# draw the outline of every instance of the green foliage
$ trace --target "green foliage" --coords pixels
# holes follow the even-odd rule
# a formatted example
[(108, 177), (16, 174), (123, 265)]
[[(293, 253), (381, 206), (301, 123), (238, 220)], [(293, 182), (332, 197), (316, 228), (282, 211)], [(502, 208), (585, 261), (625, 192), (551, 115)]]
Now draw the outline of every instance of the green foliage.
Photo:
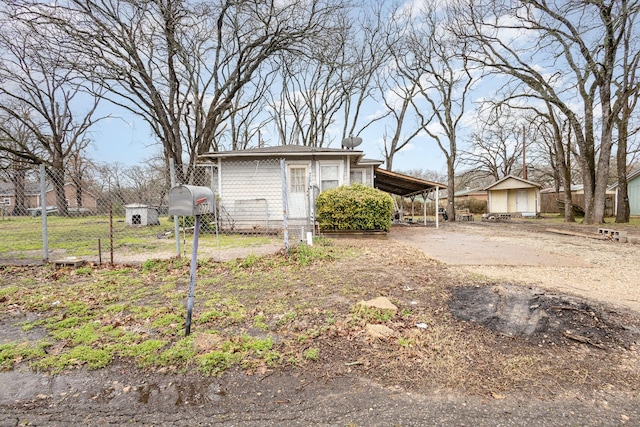
[(457, 210), (465, 209), (469, 209), (470, 213), (478, 214), (482, 214), (487, 212), (487, 200), (469, 199), (461, 199), (455, 201), (455, 206)]
[(196, 353), (194, 346), (194, 336), (189, 336), (184, 338), (183, 338), (176, 342), (169, 348), (160, 354), (157, 360), (158, 365), (163, 366), (163, 365), (182, 366), (186, 364), (195, 357)]
[(220, 375), (234, 364), (242, 362), (243, 366), (248, 367), (259, 360), (263, 360), (266, 364), (271, 365), (280, 357), (278, 353), (272, 350), (273, 344), (273, 340), (269, 337), (262, 339), (255, 338), (250, 336), (245, 335), (223, 342), (220, 348), (203, 355), (199, 359), (200, 370), (204, 374), (214, 376)]
[(310, 348), (303, 352), (303, 354), (304, 358), (308, 360), (317, 361), (319, 358), (319, 354), (320, 352), (318, 348)]
[(379, 190), (360, 184), (355, 184), (350, 186), (344, 186), (324, 191), (319, 195), (316, 202), (317, 216), (321, 230), (377, 230), (388, 231), (391, 225), (393, 210), (393, 201), (390, 195)]
[(360, 304), (358, 304), (353, 307), (351, 315), (351, 320), (357, 324), (366, 323), (370, 323), (383, 324), (393, 319), (395, 315), (394, 311), (386, 309), (365, 306)]
[(49, 370), (54, 373), (59, 372), (71, 367), (81, 366), (85, 365), (90, 369), (97, 369), (105, 367), (112, 361), (113, 355), (111, 349), (97, 349), (87, 345), (79, 345), (72, 348), (68, 352), (64, 352), (57, 355), (51, 354), (36, 361), (32, 362), (31, 366), (36, 369), (40, 369)]

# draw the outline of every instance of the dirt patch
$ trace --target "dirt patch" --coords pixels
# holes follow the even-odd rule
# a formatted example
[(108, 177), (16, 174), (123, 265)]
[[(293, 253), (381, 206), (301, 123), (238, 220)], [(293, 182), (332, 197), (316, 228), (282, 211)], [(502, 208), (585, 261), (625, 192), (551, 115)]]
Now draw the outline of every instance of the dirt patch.
[(453, 293), (449, 304), (454, 314), (462, 319), (483, 325), (499, 333), (522, 338), (535, 344), (548, 344), (565, 345), (580, 342), (601, 349), (623, 347), (627, 349), (633, 348), (640, 338), (640, 332), (635, 326), (619, 323), (625, 319), (589, 301), (564, 295), (550, 295), (538, 288), (530, 288), (504, 283), (491, 286), (471, 286), (458, 288)]

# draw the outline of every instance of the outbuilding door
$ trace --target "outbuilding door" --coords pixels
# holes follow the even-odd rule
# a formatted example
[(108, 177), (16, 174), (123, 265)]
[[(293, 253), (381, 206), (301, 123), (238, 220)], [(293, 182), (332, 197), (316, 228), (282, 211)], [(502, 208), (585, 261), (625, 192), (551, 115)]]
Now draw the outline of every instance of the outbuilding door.
[(529, 190), (525, 189), (520, 189), (516, 191), (516, 212), (529, 212), (528, 199)]

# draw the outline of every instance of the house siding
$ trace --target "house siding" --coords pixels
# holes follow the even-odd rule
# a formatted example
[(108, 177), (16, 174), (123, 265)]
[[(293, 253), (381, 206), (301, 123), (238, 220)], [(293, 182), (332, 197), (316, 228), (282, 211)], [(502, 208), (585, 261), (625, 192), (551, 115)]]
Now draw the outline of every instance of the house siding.
[[(271, 230), (279, 221), (281, 225), (283, 217), (281, 168), (278, 161), (253, 160), (255, 161), (231, 162), (222, 162), (219, 172), (222, 178), (219, 182), (216, 173), (213, 180), (214, 185), (212, 189), (218, 198), (218, 202), (220, 206), (220, 221), (223, 228), (242, 230), (248, 229), (259, 230)], [(218, 189), (218, 182), (222, 184)]]
[(640, 176), (638, 176), (632, 180), (628, 182), (628, 195), (630, 207), (630, 214), (634, 216), (640, 216)]

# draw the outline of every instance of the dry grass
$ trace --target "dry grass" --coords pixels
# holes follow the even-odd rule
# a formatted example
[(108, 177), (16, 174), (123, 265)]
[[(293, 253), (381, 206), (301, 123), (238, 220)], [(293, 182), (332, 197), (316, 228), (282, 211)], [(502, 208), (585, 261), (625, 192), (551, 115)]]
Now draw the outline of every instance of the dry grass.
[[(474, 276), (441, 264), (392, 239), (330, 239), (312, 253), (301, 250), (291, 255), (281, 253), (264, 257), (251, 257), (224, 263), (204, 262), (199, 267), (192, 339), (183, 337), (184, 304), (189, 276), (189, 266), (179, 260), (147, 262), (143, 265), (114, 268), (54, 269), (50, 267), (4, 268), (0, 277), (0, 327), (0, 343), (14, 352), (5, 351), (5, 366), (29, 362), (44, 369), (67, 369), (84, 364), (81, 360), (65, 366), (63, 356), (82, 344), (84, 349), (111, 351), (112, 359), (128, 360), (149, 371), (199, 367), (204, 374), (219, 374), (234, 365), (254, 375), (273, 370), (300, 370), (318, 377), (362, 375), (389, 385), (401, 385), (413, 390), (463, 390), (476, 394), (500, 396), (514, 392), (545, 396), (569, 390), (593, 390), (610, 383), (621, 390), (636, 390), (640, 383), (637, 350), (620, 348), (600, 349), (560, 338), (542, 346), (539, 341), (503, 336), (482, 326), (456, 319), (447, 306), (454, 287), (476, 284)], [(33, 348), (44, 345), (62, 355), (56, 360), (37, 352), (17, 354), (18, 344), (24, 343), (24, 334), (18, 339), (7, 332), (32, 327), (46, 335), (32, 340)], [(360, 301), (385, 296), (399, 309), (391, 316), (364, 315), (355, 309)], [(395, 332), (389, 339), (372, 339), (363, 330), (366, 323), (383, 323)], [(74, 316), (93, 326), (91, 332), (61, 322)], [(638, 318), (631, 316), (620, 320), (637, 326)], [(39, 321), (20, 322), (34, 313)]]

